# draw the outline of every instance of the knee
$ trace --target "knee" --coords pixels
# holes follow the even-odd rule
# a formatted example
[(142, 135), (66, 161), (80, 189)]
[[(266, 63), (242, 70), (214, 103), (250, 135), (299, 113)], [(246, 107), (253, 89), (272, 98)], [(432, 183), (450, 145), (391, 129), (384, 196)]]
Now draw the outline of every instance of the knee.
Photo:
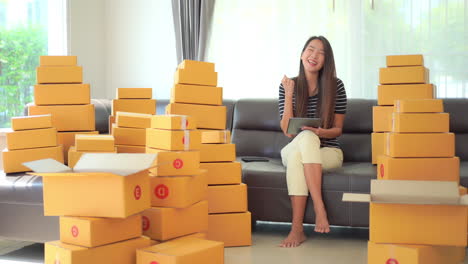
[(313, 132), (309, 130), (303, 130), (298, 136), (300, 141), (303, 142), (307, 142), (320, 143), (320, 138)]

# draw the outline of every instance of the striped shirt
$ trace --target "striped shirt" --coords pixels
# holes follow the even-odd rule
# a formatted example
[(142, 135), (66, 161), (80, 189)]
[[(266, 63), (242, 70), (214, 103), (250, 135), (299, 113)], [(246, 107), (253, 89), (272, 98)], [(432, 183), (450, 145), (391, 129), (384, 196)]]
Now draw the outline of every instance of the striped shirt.
[[(335, 108), (335, 114), (346, 114), (347, 98), (345, 88), (343, 82), (337, 78), (337, 88)], [(307, 117), (311, 118), (315, 117), (316, 108), (318, 100), (318, 94), (313, 96), (309, 96), (308, 100)], [(280, 120), (282, 119), (284, 111), (285, 97), (285, 93), (284, 88), (282, 84), (280, 84), (279, 91), (279, 106)], [(321, 147), (331, 147), (340, 148), (337, 138), (328, 139), (324, 138), (321, 138)], [(295, 98), (293, 95), (293, 112), (295, 108)]]

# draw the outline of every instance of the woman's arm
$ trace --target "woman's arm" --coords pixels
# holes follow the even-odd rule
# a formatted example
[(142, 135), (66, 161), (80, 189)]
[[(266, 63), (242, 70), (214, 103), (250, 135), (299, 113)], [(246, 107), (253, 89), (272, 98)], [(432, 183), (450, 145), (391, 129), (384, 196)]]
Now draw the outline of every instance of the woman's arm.
[(310, 130), (316, 134), (320, 138), (334, 138), (338, 137), (342, 134), (342, 130), (344, 122), (345, 115), (343, 114), (335, 114), (334, 120), (334, 124), (332, 128), (327, 129), (310, 127), (304, 127), (301, 129), (306, 130)]
[(290, 118), (293, 117), (293, 105), (292, 100), (293, 102), (294, 85), (294, 81), (284, 76), (282, 80), (282, 84), (284, 88), (285, 92), (284, 106), (284, 110), (282, 118), (280, 122), (280, 125), (283, 132), (286, 136), (290, 138), (294, 136), (290, 134), (287, 134), (287, 129), (289, 121)]

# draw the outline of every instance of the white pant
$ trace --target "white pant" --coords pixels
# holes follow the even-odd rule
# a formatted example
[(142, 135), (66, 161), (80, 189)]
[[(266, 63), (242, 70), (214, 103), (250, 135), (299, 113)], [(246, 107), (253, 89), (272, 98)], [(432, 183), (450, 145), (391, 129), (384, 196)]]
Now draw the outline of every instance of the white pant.
[(289, 195), (308, 196), (308, 189), (305, 178), (303, 163), (310, 163), (321, 164), (323, 170), (326, 170), (341, 167), (343, 160), (343, 154), (340, 148), (326, 147), (320, 149), (320, 140), (318, 136), (311, 131), (305, 130), (300, 133), (287, 145), (281, 150), (282, 163), (286, 168), (286, 176)]

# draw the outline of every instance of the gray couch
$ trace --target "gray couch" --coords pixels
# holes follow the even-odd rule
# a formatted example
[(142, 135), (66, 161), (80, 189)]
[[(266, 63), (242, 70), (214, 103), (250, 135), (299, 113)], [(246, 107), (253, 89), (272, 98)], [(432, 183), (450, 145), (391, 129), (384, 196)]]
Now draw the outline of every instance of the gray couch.
[[(269, 162), (243, 162), (243, 180), (248, 186), (249, 209), (252, 213), (253, 220), (291, 222), (291, 209), (285, 181), (285, 170), (280, 161), (280, 150), (289, 140), (280, 131), (277, 99), (242, 99), (237, 101), (227, 100), (223, 103), (227, 106), (227, 128), (232, 130), (232, 139), (236, 146), (237, 155), (239, 160), (244, 156), (256, 156), (268, 158)], [(370, 189), (370, 180), (376, 177), (375, 167), (371, 163), (372, 106), (376, 104), (376, 100), (349, 99), (343, 135), (339, 138), (344, 154), (344, 163), (342, 168), (324, 173), (323, 186), (323, 196), (328, 211), (330, 223), (334, 225), (360, 227), (368, 227), (368, 205), (340, 202), (343, 192), (368, 193)], [(0, 183), (0, 237), (29, 241), (42, 242), (59, 239), (58, 217), (43, 217), (42, 194), (42, 179), (38, 177), (17, 174), (4, 177)], [(456, 154), (461, 160), (461, 185), (468, 187), (468, 120), (465, 113), (468, 108), (468, 99), (445, 99), (445, 111), (450, 113), (450, 123), (451, 131), (456, 133)], [(102, 134), (108, 131), (107, 118), (111, 112), (110, 100), (92, 100), (96, 107), (96, 127)], [(315, 223), (312, 203), (309, 199), (306, 211), (305, 223)], [(158, 100), (157, 105), (157, 114), (163, 114), (168, 100)]]

